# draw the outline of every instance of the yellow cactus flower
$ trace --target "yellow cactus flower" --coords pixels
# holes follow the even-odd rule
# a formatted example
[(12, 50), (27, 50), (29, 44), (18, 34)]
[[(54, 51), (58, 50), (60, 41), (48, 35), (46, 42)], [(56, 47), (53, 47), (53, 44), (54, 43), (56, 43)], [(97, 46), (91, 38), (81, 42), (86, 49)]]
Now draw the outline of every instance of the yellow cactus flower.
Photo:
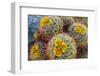
[(61, 45), (62, 51), (64, 54), (68, 48), (67, 44), (65, 44), (64, 41)]
[[(67, 51), (68, 47), (66, 43), (62, 40), (60, 38), (56, 38), (54, 44), (55, 48), (54, 46), (54, 54), (58, 57), (59, 57), (63, 54), (61, 53), (65, 53)], [(57, 54), (58, 54), (58, 55), (57, 56)]]
[(34, 44), (33, 49), (35, 50), (39, 50), (39, 45), (38, 44)]
[(54, 51), (55, 56), (60, 57), (62, 56), (62, 51), (58, 48), (54, 48), (53, 53)]
[(53, 21), (50, 19), (49, 19), (49, 23), (47, 24), (51, 24), (49, 25), (53, 24)]
[(74, 30), (76, 31), (74, 32), (80, 33), (81, 31), (81, 30), (80, 26), (76, 26)]
[(48, 17), (44, 16), (44, 18), (43, 16), (40, 22), (40, 27), (42, 27), (53, 24), (52, 20)]
[(55, 41), (55, 46), (60, 46), (62, 41), (60, 40), (62, 39), (56, 38)]
[(63, 48), (67, 48), (66, 44), (64, 43), (66, 42), (62, 42), (61, 47)]
[(81, 28), (81, 33), (83, 36), (86, 32), (86, 27), (82, 27), (84, 28)]
[(86, 33), (86, 26), (82, 24), (78, 23), (76, 23), (76, 25), (74, 29), (75, 32), (80, 34), (83, 35)]
[(38, 45), (36, 44), (32, 46), (31, 50), (32, 52), (32, 56), (35, 58), (39, 58), (40, 56), (40, 49)]

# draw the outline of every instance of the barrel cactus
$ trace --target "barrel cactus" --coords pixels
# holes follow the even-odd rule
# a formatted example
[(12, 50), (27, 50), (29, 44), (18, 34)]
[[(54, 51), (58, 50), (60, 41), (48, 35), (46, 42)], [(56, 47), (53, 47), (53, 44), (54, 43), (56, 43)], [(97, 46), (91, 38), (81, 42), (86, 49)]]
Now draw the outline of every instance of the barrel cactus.
[(74, 40), (72, 39), (74, 38), (72, 38), (68, 35), (64, 33), (56, 35), (55, 35), (48, 44), (48, 49), (47, 49), (49, 57), (51, 57), (51, 59), (70, 59), (75, 58), (76, 54), (76, 44)]
[(74, 21), (73, 17), (67, 16), (61, 16), (60, 18), (62, 22), (63, 26), (63, 32), (67, 32), (68, 34), (68, 31), (69, 27), (74, 25)]
[(88, 44), (87, 43), (87, 29), (86, 25), (79, 23), (75, 23), (75, 26), (71, 26), (69, 29), (69, 32), (70, 36), (74, 38), (77, 44), (77, 46), (84, 45)]
[(38, 32), (37, 31), (35, 35), (34, 33), (34, 35), (37, 41), (37, 38), (39, 41), (39, 39), (47, 43), (48, 43), (51, 38), (55, 35), (62, 32), (63, 25), (61, 19), (57, 16), (42, 16), (41, 20), (40, 20)]
[(61, 32), (63, 24), (62, 26), (62, 22), (61, 19), (57, 16), (43, 16), (41, 20), (40, 19), (40, 24), (39, 29), (40, 27), (41, 31), (45, 31), (45, 35), (46, 34), (52, 35), (51, 36), (56, 34), (60, 32)]
[(41, 60), (46, 58), (45, 54), (45, 50), (46, 46), (45, 43), (41, 42), (35, 42), (29, 49), (29, 57), (30, 55), (29, 59), (32, 60)]

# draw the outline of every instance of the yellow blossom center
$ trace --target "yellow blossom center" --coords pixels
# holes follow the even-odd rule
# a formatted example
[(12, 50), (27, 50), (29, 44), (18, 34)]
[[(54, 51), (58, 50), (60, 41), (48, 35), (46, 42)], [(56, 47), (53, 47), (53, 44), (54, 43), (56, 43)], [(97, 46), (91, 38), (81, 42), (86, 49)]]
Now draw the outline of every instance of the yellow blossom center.
[(61, 57), (62, 55), (62, 51), (60, 49), (54, 48), (53, 53), (54, 51), (54, 53), (57, 57)]
[(74, 29), (75, 32), (80, 34), (83, 35), (86, 33), (86, 26), (84, 25), (82, 25), (78, 23), (78, 25), (77, 23)]

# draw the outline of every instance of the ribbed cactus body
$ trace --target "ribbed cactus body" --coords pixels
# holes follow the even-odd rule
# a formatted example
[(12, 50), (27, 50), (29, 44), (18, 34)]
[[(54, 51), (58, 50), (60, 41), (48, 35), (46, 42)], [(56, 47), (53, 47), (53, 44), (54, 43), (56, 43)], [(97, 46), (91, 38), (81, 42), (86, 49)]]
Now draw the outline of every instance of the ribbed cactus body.
[(48, 52), (51, 58), (58, 59), (66, 59), (67, 58), (68, 59), (75, 58), (76, 54), (76, 44), (74, 40), (72, 39), (74, 38), (72, 38), (68, 35), (64, 33), (60, 34), (59, 34), (55, 36), (54, 36), (48, 44)]
[[(55, 35), (58, 33), (60, 33), (62, 30), (63, 25), (61, 19), (57, 16), (44, 16), (40, 21), (40, 28), (39, 28), (41, 32), (42, 32), (46, 35), (54, 36)], [(46, 20), (45, 21), (45, 19), (46, 19)], [(43, 20), (44, 20), (44, 21), (43, 22)]]
[(34, 44), (32, 44), (31, 48), (30, 46), (29, 55), (30, 55), (29, 59), (32, 60), (41, 60), (46, 58), (45, 53), (46, 46), (44, 42), (38, 41), (39, 42), (34, 42)]
[(87, 36), (88, 32), (87, 34), (87, 29), (86, 25), (79, 23), (75, 23), (75, 26), (71, 26), (68, 31), (69, 31), (70, 36), (74, 38), (77, 44), (77, 46), (82, 45), (88, 44), (87, 43)]
[(69, 27), (74, 25), (74, 21), (72, 17), (68, 16), (61, 16), (60, 18), (62, 22), (63, 26), (63, 30), (62, 28), (63, 32), (67, 32), (68, 34), (68, 31)]

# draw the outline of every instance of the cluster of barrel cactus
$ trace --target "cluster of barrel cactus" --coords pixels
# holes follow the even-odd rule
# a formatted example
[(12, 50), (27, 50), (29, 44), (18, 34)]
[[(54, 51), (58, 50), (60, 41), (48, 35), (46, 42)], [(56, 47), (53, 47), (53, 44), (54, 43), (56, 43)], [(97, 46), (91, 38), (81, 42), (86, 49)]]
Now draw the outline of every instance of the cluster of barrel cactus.
[(41, 16), (41, 18), (39, 18), (38, 27), (37, 29), (33, 35), (33, 40), (31, 44), (29, 42), (28, 51), (29, 51), (28, 58), (30, 60), (42, 60), (59, 59), (68, 59), (83, 58), (87, 58), (87, 54), (88, 42), (87, 38), (88, 34), (87, 33), (88, 29), (87, 28), (88, 24), (87, 17), (80, 17), (64, 16)]

